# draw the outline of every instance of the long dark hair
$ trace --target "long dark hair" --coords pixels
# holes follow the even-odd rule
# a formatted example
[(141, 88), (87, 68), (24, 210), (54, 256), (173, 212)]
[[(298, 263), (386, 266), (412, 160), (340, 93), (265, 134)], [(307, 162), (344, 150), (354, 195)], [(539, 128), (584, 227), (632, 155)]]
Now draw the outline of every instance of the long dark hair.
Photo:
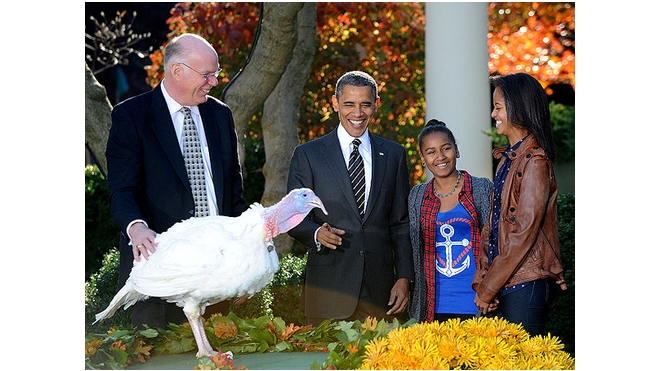
[(509, 123), (515, 126), (526, 130), (535, 137), (537, 141), (551, 161), (555, 160), (556, 154), (555, 145), (552, 134), (552, 128), (547, 94), (540, 83), (536, 79), (530, 75), (525, 73), (517, 73), (508, 75), (492, 76), (490, 79), (494, 88), (499, 87), (503, 94)]

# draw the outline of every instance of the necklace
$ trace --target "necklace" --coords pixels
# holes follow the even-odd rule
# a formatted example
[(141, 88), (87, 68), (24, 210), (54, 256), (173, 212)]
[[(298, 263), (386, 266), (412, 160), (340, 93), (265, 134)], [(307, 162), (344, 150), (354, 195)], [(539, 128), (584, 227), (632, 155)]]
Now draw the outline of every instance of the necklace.
[(436, 196), (440, 198), (445, 198), (451, 196), (454, 192), (458, 186), (461, 178), (461, 173), (457, 169), (457, 179), (455, 184), (449, 193), (444, 194), (440, 194), (436, 191), (435, 180), (434, 178), (433, 188), (433, 191)]

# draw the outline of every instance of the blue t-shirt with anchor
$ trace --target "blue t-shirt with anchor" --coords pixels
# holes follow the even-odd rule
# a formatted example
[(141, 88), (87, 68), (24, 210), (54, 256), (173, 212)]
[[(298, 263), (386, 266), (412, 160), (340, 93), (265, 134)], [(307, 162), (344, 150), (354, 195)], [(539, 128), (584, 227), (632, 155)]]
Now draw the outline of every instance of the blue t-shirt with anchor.
[(452, 210), (445, 212), (439, 212), (436, 219), (436, 254), (435, 258), (436, 284), (436, 290), (435, 313), (446, 314), (475, 314), (477, 310), (474, 300), (475, 294), (471, 287), (472, 280), (477, 267), (474, 261), (473, 244), (471, 240), (470, 217), (468, 213), (459, 202)]

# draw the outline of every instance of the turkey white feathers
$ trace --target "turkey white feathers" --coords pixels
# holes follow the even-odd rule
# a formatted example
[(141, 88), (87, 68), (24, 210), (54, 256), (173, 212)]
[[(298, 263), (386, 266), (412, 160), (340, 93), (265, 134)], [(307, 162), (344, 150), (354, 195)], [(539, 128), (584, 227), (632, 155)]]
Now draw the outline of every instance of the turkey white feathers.
[(215, 216), (188, 219), (177, 223), (155, 238), (156, 251), (147, 258), (135, 263), (128, 279), (103, 312), (97, 314), (95, 323), (111, 316), (122, 306), (126, 309), (137, 302), (150, 297), (158, 297), (174, 303), (182, 308), (191, 325), (198, 347), (197, 357), (204, 355), (212, 356), (216, 354), (208, 342), (201, 317), (207, 306), (232, 298), (255, 294), (265, 287), (272, 279), (278, 268), (278, 256), (272, 238), (291, 229), (300, 223), (313, 208), (318, 207), (327, 215), (323, 202), (309, 188), (294, 189), (275, 205), (268, 207), (255, 203), (239, 217)]

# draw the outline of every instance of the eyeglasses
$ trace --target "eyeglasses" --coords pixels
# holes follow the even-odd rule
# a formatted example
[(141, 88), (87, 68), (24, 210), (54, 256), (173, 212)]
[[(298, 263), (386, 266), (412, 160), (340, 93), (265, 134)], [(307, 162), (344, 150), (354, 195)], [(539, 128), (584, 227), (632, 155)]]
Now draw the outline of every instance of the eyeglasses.
[(186, 63), (182, 62), (178, 62), (181, 64), (189, 68), (195, 72), (203, 77), (207, 83), (209, 79), (212, 75), (213, 76), (217, 79), (222, 69), (220, 68), (215, 72), (204, 74), (201, 73), (193, 68), (189, 66)]

